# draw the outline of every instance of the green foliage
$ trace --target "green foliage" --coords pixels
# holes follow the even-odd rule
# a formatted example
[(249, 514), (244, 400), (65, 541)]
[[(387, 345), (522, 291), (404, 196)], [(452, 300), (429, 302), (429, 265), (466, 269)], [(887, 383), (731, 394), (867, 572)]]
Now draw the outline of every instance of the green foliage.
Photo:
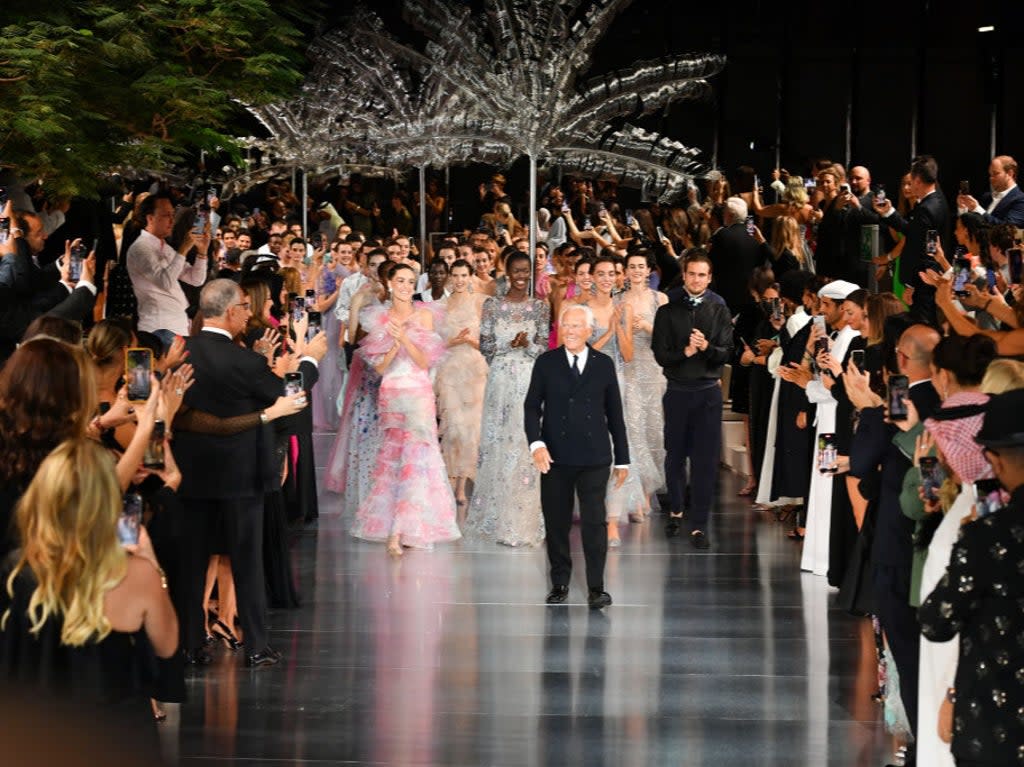
[(245, 104), (262, 104), (289, 96), (302, 81), (306, 32), (317, 19), (321, 4), (294, 0), (170, 0), (75, 2), (64, 0), (7, 0), (0, 13), (0, 164), (15, 167), (23, 178), (44, 178), (49, 189), (58, 194), (94, 194), (102, 171), (125, 166), (159, 169), (199, 150), (236, 149), (230, 128)]

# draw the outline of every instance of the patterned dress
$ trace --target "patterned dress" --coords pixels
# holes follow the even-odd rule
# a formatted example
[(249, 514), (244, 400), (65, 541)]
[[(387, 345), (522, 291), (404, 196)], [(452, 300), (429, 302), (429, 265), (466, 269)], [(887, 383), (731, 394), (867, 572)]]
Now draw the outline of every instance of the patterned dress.
[[(481, 425), (488, 366), (481, 352), (469, 344), (459, 344), (448, 348), (436, 371), (435, 388), (437, 398), (442, 455), (450, 477), (475, 478), (479, 451)], [(471, 338), (478, 340), (480, 333), (480, 318), (477, 313), (476, 298), (470, 295), (470, 300), (464, 301), (462, 305), (453, 309), (450, 299), (444, 302), (447, 312), (439, 328), (442, 338), (447, 342), (467, 327)]]
[[(490, 366), (485, 392), (479, 461), (474, 489), (465, 525), (466, 534), (511, 546), (536, 545), (543, 541), (545, 533), (541, 510), (539, 473), (533, 464), (525, 434), (523, 404), (528, 389), (535, 359), (546, 349), (550, 311), (547, 303), (534, 299), (517, 302), (491, 297), (484, 304), (480, 338), (481, 351)], [(526, 347), (511, 348), (511, 343), (517, 334), (525, 331), (529, 342)]]
[[(373, 471), (371, 493), (360, 503), (351, 531), (354, 537), (381, 542), (396, 534), (405, 546), (428, 549), (435, 543), (455, 540), (462, 537), (455, 520), (456, 506), (438, 444), (435, 402), (429, 371), (416, 364), (404, 349), (400, 348), (381, 378), (378, 403), (382, 441)], [(368, 334), (361, 344), (368, 365), (378, 363), (396, 342), (387, 332), (389, 306), (368, 308), (365, 315)], [(431, 367), (439, 360), (445, 349), (437, 333), (422, 327), (410, 318), (404, 328), (411, 342), (423, 352)]]

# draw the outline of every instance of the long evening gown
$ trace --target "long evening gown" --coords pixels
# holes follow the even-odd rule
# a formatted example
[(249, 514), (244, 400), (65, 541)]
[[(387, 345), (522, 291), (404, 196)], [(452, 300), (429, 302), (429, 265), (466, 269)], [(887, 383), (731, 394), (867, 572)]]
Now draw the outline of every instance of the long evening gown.
[[(319, 366), (319, 379), (313, 391), (312, 404), (313, 419), (315, 430), (336, 432), (340, 424), (341, 393), (344, 387), (347, 368), (345, 355), (339, 347), (340, 322), (333, 307), (322, 314), (322, 327), (327, 336), (327, 352)], [(338, 266), (333, 269), (325, 269), (322, 273), (317, 295), (329, 297), (340, 285), (344, 277), (348, 276), (351, 272), (343, 267)]]
[[(354, 353), (343, 396), (341, 419), (325, 472), (325, 487), (329, 490), (343, 495), (341, 510), (344, 519), (353, 520), (361, 503), (369, 494), (372, 483), (371, 475), (374, 469), (381, 442), (381, 432), (378, 408), (378, 396), (381, 378), (372, 365), (367, 364), (364, 350), (360, 348)], [(371, 305), (364, 308), (360, 314), (360, 325), (365, 327), (365, 313)]]
[[(437, 368), (434, 386), (437, 398), (442, 455), (450, 477), (475, 478), (479, 451), (481, 424), (488, 367), (486, 360), (479, 350), (468, 344), (459, 344), (448, 348)], [(478, 341), (480, 334), (480, 318), (477, 314), (475, 299), (471, 296), (461, 307), (453, 308), (450, 299), (445, 302), (446, 314), (439, 331), (446, 342), (455, 337), (465, 328), (469, 328), (471, 338)]]
[[(630, 422), (626, 419), (627, 435), (631, 461), (627, 478), (623, 485), (616, 490), (614, 474), (609, 478), (606, 497), (607, 520), (618, 520), (628, 514), (641, 515), (645, 513), (647, 506), (641, 475), (645, 472), (650, 480), (656, 471), (654, 467), (641, 467), (633, 451), (633, 446), (643, 439), (630, 428)], [(600, 352), (610, 356), (614, 363), (621, 397), (624, 402), (624, 415), (630, 411), (625, 381), (625, 363), (618, 345), (617, 335), (613, 334)], [(595, 327), (589, 340), (591, 346), (607, 332), (607, 328)], [(659, 367), (659, 378), (664, 379)], [(650, 453), (645, 458), (650, 459)]]
[[(550, 311), (547, 303), (532, 298), (518, 303), (493, 297), (485, 301), (480, 336), (481, 351), (490, 366), (485, 392), (479, 460), (474, 489), (465, 525), (466, 535), (512, 546), (536, 545), (543, 541), (545, 532), (540, 502), (540, 475), (533, 463), (525, 436), (523, 406), (535, 360), (547, 347)], [(517, 334), (525, 330), (529, 342), (526, 347), (511, 348), (510, 344)]]
[[(438, 542), (452, 541), (462, 537), (456, 522), (456, 505), (438, 445), (435, 400), (429, 370), (419, 366), (402, 347), (382, 375), (378, 403), (382, 441), (372, 476), (373, 483), (369, 495), (361, 501), (351, 531), (354, 537), (381, 542), (396, 534), (405, 546), (428, 549)], [(366, 310), (364, 327), (369, 332), (361, 344), (368, 365), (377, 363), (396, 342), (387, 332), (388, 304)], [(410, 318), (405, 322), (405, 330), (411, 342), (421, 350), (432, 368), (444, 353), (444, 344), (436, 332), (422, 327)]]
[[(624, 412), (629, 442), (631, 463), (630, 471), (637, 474), (644, 494), (656, 504), (655, 493), (665, 486), (664, 471), (664, 423), (662, 401), (667, 384), (662, 369), (655, 360), (651, 344), (651, 333), (634, 329), (634, 359), (624, 364)], [(652, 324), (657, 308), (657, 297), (653, 291), (648, 291), (649, 303), (637, 315)]]

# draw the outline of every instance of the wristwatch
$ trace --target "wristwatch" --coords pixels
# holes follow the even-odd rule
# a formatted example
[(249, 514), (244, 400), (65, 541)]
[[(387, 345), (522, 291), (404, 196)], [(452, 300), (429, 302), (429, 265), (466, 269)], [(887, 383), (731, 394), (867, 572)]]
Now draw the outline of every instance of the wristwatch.
[(261, 411), (259, 415), (260, 419), (261, 425), (267, 425), (270, 421), (266, 411)]

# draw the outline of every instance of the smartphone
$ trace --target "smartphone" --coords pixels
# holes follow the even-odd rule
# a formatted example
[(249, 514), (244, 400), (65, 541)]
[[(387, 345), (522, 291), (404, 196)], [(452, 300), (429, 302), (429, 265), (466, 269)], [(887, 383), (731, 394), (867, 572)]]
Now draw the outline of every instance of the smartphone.
[(1005, 507), (1009, 501), (1008, 496), (1003, 489), (999, 479), (981, 479), (974, 483), (975, 503), (975, 509), (978, 517), (984, 517)]
[(771, 308), (770, 317), (772, 321), (780, 321), (783, 317), (783, 310), (781, 298), (776, 297), (771, 299)]
[(309, 244), (315, 249), (322, 248), (323, 246), (323, 236), (320, 232), (312, 236), (309, 240)]
[(137, 493), (128, 493), (123, 496), (123, 506), (117, 522), (116, 533), (118, 541), (122, 545), (137, 545), (139, 540), (143, 509), (143, 500), (141, 495)]
[(812, 178), (807, 178), (804, 182), (804, 188), (807, 190), (812, 190), (816, 188), (816, 180)]
[(945, 478), (945, 474), (940, 465), (937, 457), (929, 456), (922, 456), (919, 461), (919, 469), (923, 492), (925, 500), (933, 502), (938, 500), (938, 491), (942, 484)]
[(322, 324), (321, 313), (316, 311), (310, 311), (308, 314), (308, 322), (306, 336), (306, 343), (309, 343), (322, 329)]
[(10, 221), (9, 217), (0, 217), (0, 245), (7, 243), (10, 238)]
[(829, 339), (826, 337), (821, 337), (815, 340), (814, 349), (814, 357), (816, 358), (823, 352), (827, 353), (829, 350)]
[(192, 230), (196, 234), (202, 234), (205, 232), (208, 222), (208, 213), (204, 211), (200, 210), (196, 214)]
[(1018, 247), (1007, 249), (1010, 279), (1011, 284), (1020, 284), (1022, 280), (1022, 275), (1024, 275), (1024, 250)]
[(851, 194), (851, 186), (847, 183), (842, 183), (840, 186), (840, 193), (845, 194)]
[(929, 229), (926, 233), (926, 252), (929, 256), (933, 256), (937, 254), (938, 244), (939, 239), (937, 230), (933, 229)]
[(753, 216), (747, 216), (745, 221), (746, 231), (748, 235), (753, 236), (756, 224)]
[(970, 195), (970, 185), (968, 180), (959, 180), (959, 195)]
[(823, 433), (819, 435), (818, 444), (818, 468), (820, 473), (836, 473), (838, 460), (838, 450), (835, 433)]
[(151, 393), (152, 354), (151, 349), (134, 347), (125, 350), (125, 370), (124, 375), (128, 390), (128, 400), (132, 402), (142, 402), (147, 401)]
[(969, 259), (958, 257), (954, 258), (953, 271), (953, 283), (952, 288), (954, 295), (960, 298), (966, 297), (969, 295), (966, 288), (970, 281), (971, 273), (971, 264)]
[(990, 268), (986, 270), (986, 279), (988, 291), (990, 294), (994, 294), (997, 289), (996, 275), (993, 269)]
[(303, 373), (299, 372), (291, 372), (284, 375), (284, 392), (285, 396), (291, 396), (302, 393), (304, 389)]
[(9, 199), (8, 194), (6, 187), (0, 186), (0, 206), (6, 205)]
[(214, 185), (208, 188), (206, 195), (206, 204), (211, 205), (214, 199), (219, 198), (219, 194), (217, 189)]
[(69, 281), (76, 282), (81, 278), (83, 261), (87, 256), (86, 248), (82, 243), (71, 248), (70, 255)]
[(153, 431), (145, 452), (143, 462), (143, 467), (151, 469), (163, 469), (165, 465), (164, 461), (165, 423), (163, 420), (156, 420), (154, 423)]
[(656, 226), (656, 232), (659, 239), (659, 242), (663, 240), (668, 239), (667, 238), (663, 230), (660, 226)]
[(823, 315), (814, 315), (812, 318), (812, 322), (819, 327), (822, 332), (826, 332), (826, 324), (825, 319)]
[(894, 375), (889, 377), (888, 390), (889, 418), (893, 421), (902, 421), (907, 419), (908, 415), (907, 407), (903, 400), (907, 398), (909, 393), (909, 380), (907, 376), (903, 375)]
[(259, 215), (260, 211), (260, 207), (254, 207), (252, 211), (252, 215), (254, 216)]
[(305, 305), (310, 306), (311, 304), (315, 304), (316, 293), (315, 289), (307, 289), (305, 292)]
[(863, 374), (865, 367), (865, 353), (864, 349), (855, 349), (851, 351), (851, 359), (855, 367)]
[(636, 224), (636, 220), (631, 209), (626, 209), (625, 214), (625, 221), (628, 226), (632, 227)]
[(876, 189), (875, 194), (875, 203), (879, 205), (885, 202), (886, 198), (886, 194), (885, 190), (884, 185), (879, 184)]
[(296, 295), (291, 303), (292, 319), (294, 323), (300, 322), (305, 311), (305, 301), (304, 297)]

